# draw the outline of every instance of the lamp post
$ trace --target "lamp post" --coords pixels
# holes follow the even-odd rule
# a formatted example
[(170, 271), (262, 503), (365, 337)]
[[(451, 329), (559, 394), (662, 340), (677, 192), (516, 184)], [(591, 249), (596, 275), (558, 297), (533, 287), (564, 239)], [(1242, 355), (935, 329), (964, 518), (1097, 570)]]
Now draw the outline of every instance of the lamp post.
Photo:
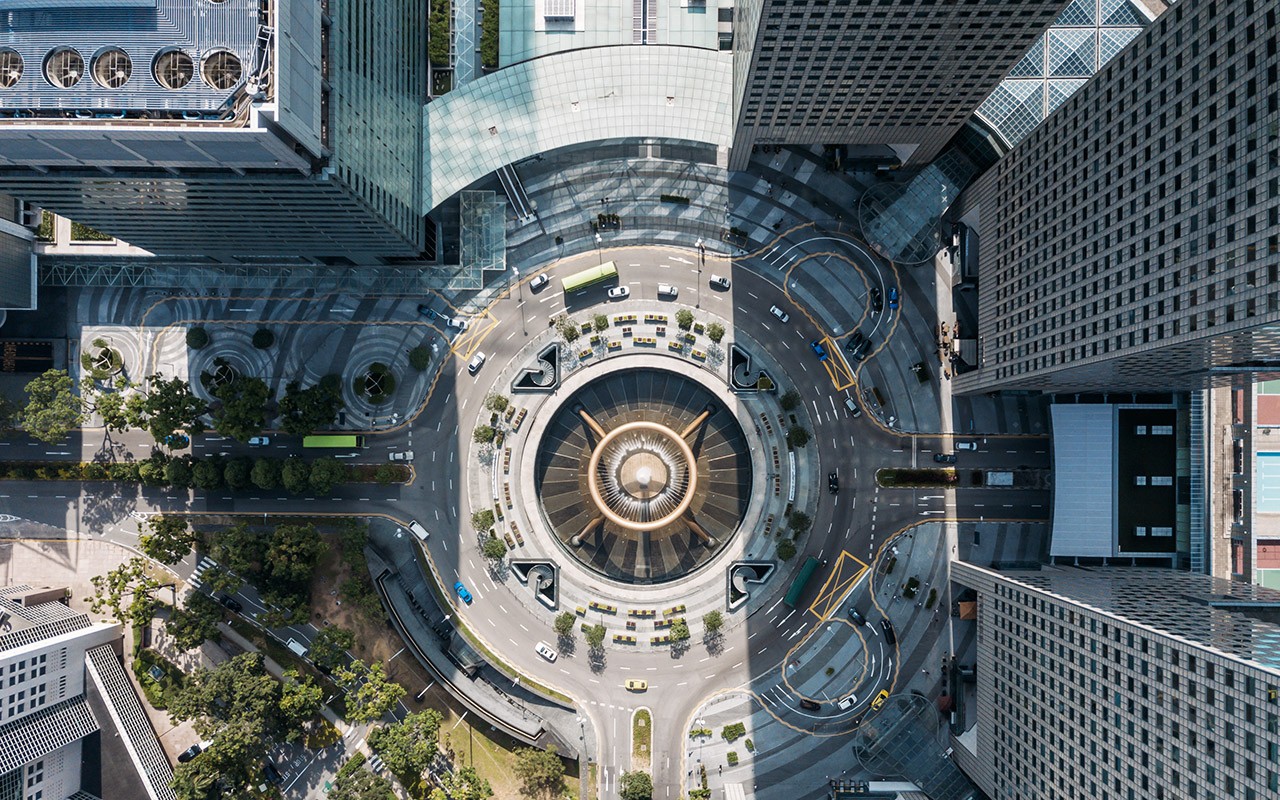
[(695, 245), (698, 250), (699, 258), (697, 274), (697, 297), (695, 307), (700, 309), (700, 302), (702, 279), (702, 273), (705, 262), (705, 246), (703, 238), (698, 238)]
[(518, 310), (520, 317), (523, 335), (528, 336), (523, 311), (522, 284), (518, 270), (518, 267), (512, 267), (513, 278), (517, 286), (518, 298)]
[(598, 264), (602, 264), (602, 238), (598, 231), (595, 235), (595, 240), (597, 248), (598, 256)]

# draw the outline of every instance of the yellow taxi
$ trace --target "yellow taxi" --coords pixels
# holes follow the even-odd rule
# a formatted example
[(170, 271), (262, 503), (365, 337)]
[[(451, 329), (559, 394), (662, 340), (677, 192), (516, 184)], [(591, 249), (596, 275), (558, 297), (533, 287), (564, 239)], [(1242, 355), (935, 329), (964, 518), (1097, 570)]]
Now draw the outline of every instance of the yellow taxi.
[(647, 690), (647, 681), (642, 679), (628, 679), (625, 683), (625, 688), (629, 691), (642, 692)]
[(883, 706), (889, 695), (889, 694), (886, 690), (882, 690), (876, 695), (871, 704), (871, 710), (878, 711)]

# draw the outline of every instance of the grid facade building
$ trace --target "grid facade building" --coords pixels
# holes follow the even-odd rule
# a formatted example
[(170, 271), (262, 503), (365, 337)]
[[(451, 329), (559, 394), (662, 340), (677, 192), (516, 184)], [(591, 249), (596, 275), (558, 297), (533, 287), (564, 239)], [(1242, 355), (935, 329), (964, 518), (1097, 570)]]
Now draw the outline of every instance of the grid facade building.
[(976, 727), (953, 740), (959, 764), (993, 800), (1190, 800), (1263, 800), (1280, 796), (1280, 625), (1280, 592), (1206, 576), (1161, 569), (1047, 567), (1039, 571), (995, 571), (960, 562), (952, 564), (952, 580), (976, 590), (978, 631)]
[(744, 164), (755, 144), (835, 144), (892, 146), (904, 163), (927, 164), (963, 125), (1062, 10), (1066, 0), (1031, 0), (1015, 3), (986, 0), (850, 0), (820, 5), (796, 0), (749, 0), (736, 5), (734, 40), (735, 166)]
[(954, 386), (959, 393), (1021, 388), (1065, 391), (1095, 389), (1128, 390), (1195, 388), (1229, 381), (1237, 373), (1280, 368), (1280, 107), (1277, 4), (1252, 0), (1185, 0), (1173, 6), (968, 190), (961, 204), (975, 211), (980, 236), (978, 273), (979, 339), (978, 370), (958, 376)]

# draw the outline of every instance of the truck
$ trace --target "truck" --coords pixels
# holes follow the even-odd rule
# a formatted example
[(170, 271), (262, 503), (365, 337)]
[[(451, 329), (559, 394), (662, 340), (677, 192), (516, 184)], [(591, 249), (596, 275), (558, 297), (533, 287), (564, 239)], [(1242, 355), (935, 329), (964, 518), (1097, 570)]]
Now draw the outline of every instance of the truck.
[(294, 639), (290, 638), (286, 645), (288, 649), (300, 657), (306, 658), (308, 650), (305, 646)]

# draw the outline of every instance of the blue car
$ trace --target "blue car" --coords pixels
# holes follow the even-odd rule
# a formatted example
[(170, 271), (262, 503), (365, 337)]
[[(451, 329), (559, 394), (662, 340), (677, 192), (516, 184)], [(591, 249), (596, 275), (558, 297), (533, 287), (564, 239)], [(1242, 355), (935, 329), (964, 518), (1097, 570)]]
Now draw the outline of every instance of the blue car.
[(171, 449), (181, 449), (185, 448), (189, 445), (190, 441), (186, 435), (179, 433), (174, 433), (164, 437), (163, 443)]
[(889, 288), (888, 295), (889, 310), (898, 310), (899, 298), (897, 287), (895, 286)]
[(458, 597), (466, 604), (470, 605), (473, 600), (472, 596), (461, 581), (457, 581), (454, 585), (454, 589)]
[(817, 356), (819, 361), (822, 362), (826, 361), (828, 357), (827, 351), (821, 342), (814, 340), (811, 343), (811, 347), (813, 351)]

